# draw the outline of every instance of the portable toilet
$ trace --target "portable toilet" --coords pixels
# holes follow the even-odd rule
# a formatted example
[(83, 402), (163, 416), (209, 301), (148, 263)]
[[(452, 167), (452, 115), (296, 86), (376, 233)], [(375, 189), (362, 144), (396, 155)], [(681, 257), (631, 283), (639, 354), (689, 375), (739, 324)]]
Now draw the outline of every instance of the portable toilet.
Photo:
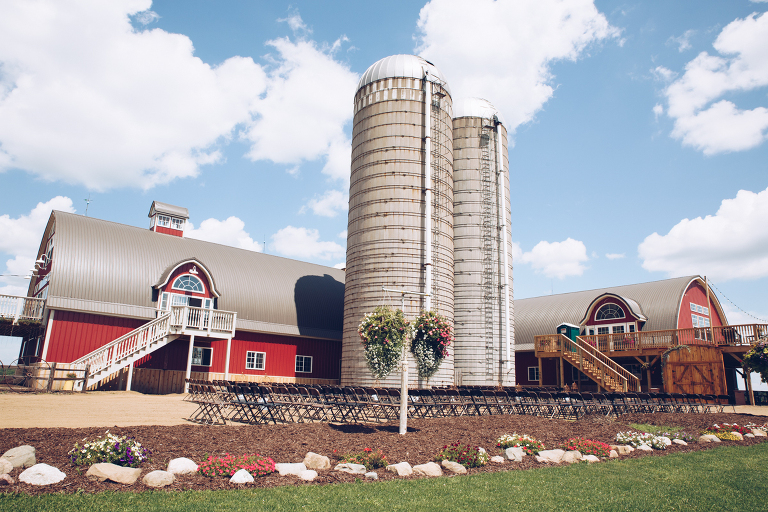
[(576, 325), (565, 322), (560, 324), (557, 328), (557, 333), (562, 334), (575, 342), (576, 337), (580, 335), (580, 327)]

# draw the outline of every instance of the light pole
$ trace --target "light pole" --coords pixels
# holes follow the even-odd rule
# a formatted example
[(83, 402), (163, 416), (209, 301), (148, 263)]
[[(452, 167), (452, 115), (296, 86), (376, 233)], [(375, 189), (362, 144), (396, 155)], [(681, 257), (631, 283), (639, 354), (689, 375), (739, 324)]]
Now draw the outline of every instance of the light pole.
[[(408, 366), (406, 354), (406, 344), (403, 342), (401, 357), (401, 393), (400, 416), (399, 434), (405, 435), (407, 428), (408, 386)], [(413, 291), (382, 288), (382, 291), (401, 294), (401, 310), (405, 317), (404, 304), (405, 294), (429, 297), (430, 293), (425, 293)]]

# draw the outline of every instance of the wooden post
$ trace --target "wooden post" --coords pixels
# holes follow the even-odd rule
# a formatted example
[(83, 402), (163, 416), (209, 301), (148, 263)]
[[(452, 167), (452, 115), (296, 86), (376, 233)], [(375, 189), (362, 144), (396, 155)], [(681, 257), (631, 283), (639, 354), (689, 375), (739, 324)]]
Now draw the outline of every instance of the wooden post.
[(560, 388), (564, 387), (565, 384), (564, 379), (564, 363), (562, 355), (559, 359), (559, 375), (560, 379), (559, 386)]
[(87, 388), (89, 375), (90, 375), (90, 364), (89, 364), (85, 366), (83, 383), (82, 386), (81, 393), (85, 393)]
[(540, 357), (536, 359), (538, 359), (539, 377), (539, 387), (543, 386), (543, 382), (542, 365), (542, 361)]
[(646, 371), (647, 377), (647, 392), (649, 392), (650, 393), (652, 385), (651, 384), (651, 369), (649, 360), (649, 356), (645, 356), (646, 365), (647, 365)]
[(52, 389), (53, 383), (56, 370), (56, 364), (55, 362), (51, 364), (50, 369), (50, 373), (47, 385), (47, 391), (51, 393)]
[(750, 405), (755, 405), (754, 393), (753, 388), (751, 382), (751, 370), (745, 370), (745, 377), (744, 377), (746, 389), (747, 389), (749, 396)]

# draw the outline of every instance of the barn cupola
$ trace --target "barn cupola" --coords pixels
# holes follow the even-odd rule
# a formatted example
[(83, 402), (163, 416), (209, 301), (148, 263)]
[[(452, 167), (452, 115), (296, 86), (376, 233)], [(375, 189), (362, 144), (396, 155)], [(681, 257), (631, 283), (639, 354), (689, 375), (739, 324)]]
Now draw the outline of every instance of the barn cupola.
[(183, 234), (186, 222), (189, 217), (187, 208), (180, 207), (156, 201), (153, 201), (148, 216), (150, 219), (150, 230), (160, 233), (183, 237)]

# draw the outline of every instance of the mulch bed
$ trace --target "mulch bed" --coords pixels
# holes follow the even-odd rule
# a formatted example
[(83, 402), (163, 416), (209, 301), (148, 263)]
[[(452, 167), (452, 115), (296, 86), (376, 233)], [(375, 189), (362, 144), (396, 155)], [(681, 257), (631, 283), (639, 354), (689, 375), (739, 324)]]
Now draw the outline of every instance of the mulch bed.
[[(682, 414), (658, 413), (624, 415), (616, 421), (594, 416), (572, 421), (526, 416), (489, 416), (409, 420), (409, 432), (404, 436), (398, 435), (398, 423), (364, 425), (316, 423), (272, 425), (210, 427), (196, 425), (115, 427), (108, 430), (114, 434), (132, 436), (152, 451), (152, 460), (142, 465), (143, 474), (156, 469), (166, 469), (169, 459), (187, 457), (199, 462), (210, 455), (257, 453), (271, 457), (277, 462), (301, 462), (309, 450), (329, 457), (334, 465), (342, 453), (361, 452), (364, 448), (381, 449), (391, 463), (407, 461), (413, 465), (431, 461), (443, 445), (457, 440), (486, 448), (491, 456), (500, 454), (494, 442), (503, 433), (526, 433), (542, 441), (546, 448), (554, 448), (571, 437), (584, 437), (614, 445), (617, 432), (631, 430), (629, 422), (682, 427), (686, 432), (697, 434), (714, 423), (763, 424), (766, 417), (741, 414)], [(85, 438), (92, 440), (104, 434), (104, 428), (30, 428), (26, 429), (0, 429), (0, 454), (16, 446), (28, 444), (36, 448), (37, 462), (56, 466), (68, 475), (61, 483), (47, 486), (33, 486), (18, 482), (19, 468), (10, 473), (18, 483), (0, 489), (0, 491), (33, 494), (115, 491), (139, 492), (149, 490), (139, 479), (133, 486), (91, 481), (85, 477), (86, 467), (73, 467), (66, 456), (76, 442), (82, 443)], [(269, 487), (289, 485), (316, 485), (356, 481), (355, 476), (333, 471), (322, 471), (313, 483), (305, 483), (294, 477), (281, 477), (275, 474), (260, 478), (247, 487)], [(179, 477), (167, 490), (237, 489), (243, 486), (231, 484), (226, 478), (213, 479), (197, 475)], [(500, 471), (533, 469), (544, 465), (527, 456), (522, 463), (493, 464), (469, 470), (470, 474)], [(642, 452), (636, 451), (621, 459), (712, 449), (712, 444), (681, 446), (674, 445), (665, 451)], [(767, 438), (758, 438), (735, 442), (724, 441), (718, 445), (749, 445), (761, 442)], [(380, 480), (401, 478), (383, 469), (377, 470)]]

